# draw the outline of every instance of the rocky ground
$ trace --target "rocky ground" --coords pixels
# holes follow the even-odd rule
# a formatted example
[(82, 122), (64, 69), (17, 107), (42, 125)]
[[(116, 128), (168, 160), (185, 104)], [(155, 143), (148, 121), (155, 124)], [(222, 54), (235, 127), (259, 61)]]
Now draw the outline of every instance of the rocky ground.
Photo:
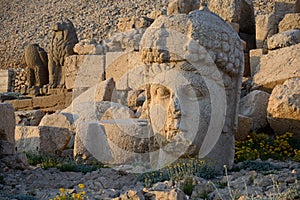
[[(107, 36), (111, 33), (117, 30), (118, 19), (124, 17), (145, 16), (155, 9), (166, 12), (168, 0), (118, 0), (114, 1), (104, 0), (82, 1), (60, 0), (31, 0), (29, 4), (28, 1), (16, 0), (2, 0), (0, 8), (0, 69), (25, 67), (23, 55), (24, 47), (30, 43), (38, 43), (47, 51), (51, 36), (50, 28), (53, 23), (57, 21), (63, 16), (69, 18), (74, 24), (76, 28), (79, 40), (93, 38), (99, 41)], [(274, 4), (274, 0), (253, 0), (256, 13), (268, 13), (272, 11)]]
[(151, 196), (156, 196), (156, 199), (160, 195), (168, 195), (173, 190), (178, 196), (168, 199), (226, 199), (290, 199), (300, 199), (300, 163), (294, 162), (279, 162), (271, 160), (264, 162), (257, 160), (257, 161), (242, 163), (235, 165), (236, 170), (228, 172), (210, 179), (206, 179), (195, 176), (191, 176), (194, 188), (190, 195), (185, 195), (179, 188), (184, 190), (182, 181), (166, 181), (153, 184), (149, 187), (145, 188), (145, 182), (141, 181), (139, 174), (128, 174), (117, 170), (106, 168), (102, 168), (95, 171), (84, 174), (80, 172), (62, 172), (55, 168), (44, 170), (40, 167), (31, 167), (25, 170), (13, 170), (5, 167), (0, 174), (1, 179), (0, 182), (0, 199), (45, 199), (54, 198), (59, 192), (59, 188), (65, 188), (68, 192), (78, 193), (79, 189), (77, 184), (85, 184), (84, 190), (89, 199), (110, 199), (124, 197), (121, 199), (152, 199)]

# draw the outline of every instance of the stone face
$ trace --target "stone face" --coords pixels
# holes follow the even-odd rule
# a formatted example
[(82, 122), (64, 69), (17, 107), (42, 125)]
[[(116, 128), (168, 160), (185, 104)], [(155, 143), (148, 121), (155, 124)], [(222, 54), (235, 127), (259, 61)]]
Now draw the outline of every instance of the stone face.
[(13, 74), (13, 70), (2, 70), (1, 68), (0, 73), (0, 93), (4, 92), (8, 92), (13, 91), (12, 77), (14, 73)]
[(254, 77), (253, 82), (253, 88), (260, 88), (267, 91), (271, 91), (277, 84), (282, 84), (286, 80), (293, 77), (300, 77), (300, 44), (299, 44), (288, 47), (282, 48), (277, 50), (271, 51), (266, 55), (263, 55), (261, 58), (260, 66), (257, 72)]
[(16, 151), (19, 152), (29, 152), (39, 154), (50, 154), (54, 155), (64, 150), (70, 139), (70, 133), (68, 129), (64, 128), (51, 127), (41, 126), (17, 126), (15, 131)]
[(184, 13), (182, 14), (187, 14), (192, 11), (195, 10), (199, 9), (200, 5), (200, 1), (198, 0), (171, 0), (168, 5), (167, 11), (167, 15), (177, 14)]
[(7, 155), (14, 154), (14, 149), (15, 141), (14, 137), (15, 127), (15, 120), (14, 109), (12, 105), (10, 104), (4, 103), (0, 103), (0, 114), (1, 112), (0, 119), (0, 157), (6, 156)]
[(210, 0), (208, 4), (208, 8), (213, 12), (217, 14), (226, 21), (231, 22), (239, 23), (240, 19), (240, 14), (241, 10), (240, 5), (240, 1), (238, 0), (222, 0), (224, 1), (216, 0)]
[(300, 78), (291, 78), (286, 81), (281, 85), (277, 85), (273, 90), (269, 100), (268, 107), (268, 120), (271, 126), (274, 130), (276, 134), (282, 134), (286, 132), (291, 132), (297, 134), (298, 137), (300, 133)]
[(243, 97), (240, 101), (239, 108), (239, 114), (240, 114), (253, 119), (253, 123), (252, 130), (256, 131), (266, 126), (267, 124), (267, 112), (268, 100), (270, 95), (268, 93), (261, 91), (257, 90), (250, 92), (247, 96)]
[(294, 45), (300, 43), (300, 31), (299, 29), (295, 29), (293, 30), (285, 31), (274, 35), (267, 40), (268, 49), (271, 49), (269, 50), (280, 48)]
[(267, 38), (275, 34), (276, 32), (276, 17), (274, 13), (270, 13), (272, 14), (258, 15), (257, 15), (255, 19), (256, 21), (256, 47), (266, 49), (267, 47)]
[(44, 117), (45, 113), (44, 111), (38, 110), (31, 110), (27, 111), (16, 111), (15, 113), (16, 121), (16, 125), (31, 126), (38, 126), (43, 117)]
[(30, 45), (26, 46), (24, 54), (25, 60), (27, 67), (27, 73), (28, 75), (27, 80), (29, 83), (29, 87), (35, 86), (40, 87), (46, 84), (48, 84), (49, 80), (48, 63), (48, 59), (47, 52), (37, 44), (28, 44)]
[(290, 30), (295, 29), (300, 29), (300, 13), (289, 13), (291, 14), (286, 14), (282, 20), (280, 22), (278, 26), (279, 32), (279, 33)]
[(80, 41), (79, 43), (75, 44), (74, 49), (73, 49), (75, 53), (77, 53), (79, 55), (104, 55), (106, 53), (105, 50), (104, 46), (101, 45), (96, 43), (96, 41), (92, 40), (85, 39), (85, 40)]
[(74, 55), (66, 58), (65, 64), (66, 70), (66, 88), (69, 89), (77, 89), (84, 88), (86, 89), (95, 85), (98, 81), (103, 80), (104, 80), (105, 62), (105, 56), (101, 55)]
[(253, 120), (252, 118), (241, 115), (239, 115), (238, 118), (238, 130), (236, 135), (235, 136), (235, 140), (239, 141), (243, 141), (246, 140), (247, 136), (252, 128), (253, 126)]
[(76, 33), (75, 28), (72, 22), (68, 19), (64, 20), (66, 21), (57, 22), (59, 23), (54, 24), (52, 28), (53, 34), (50, 46), (49, 59), (48, 67), (49, 71), (49, 83), (51, 87), (56, 87), (61, 85), (64, 86), (65, 84), (65, 73), (66, 69), (63, 67), (65, 63), (65, 59), (66, 57), (74, 54), (73, 48), (76, 43), (78, 43), (78, 39)]

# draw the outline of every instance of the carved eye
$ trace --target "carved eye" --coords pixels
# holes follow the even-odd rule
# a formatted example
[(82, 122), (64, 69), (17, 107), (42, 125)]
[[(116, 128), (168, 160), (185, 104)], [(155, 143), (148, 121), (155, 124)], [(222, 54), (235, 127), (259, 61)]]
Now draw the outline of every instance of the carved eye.
[(165, 88), (159, 87), (156, 89), (156, 95), (157, 95), (161, 98), (168, 98), (170, 96), (170, 92)]

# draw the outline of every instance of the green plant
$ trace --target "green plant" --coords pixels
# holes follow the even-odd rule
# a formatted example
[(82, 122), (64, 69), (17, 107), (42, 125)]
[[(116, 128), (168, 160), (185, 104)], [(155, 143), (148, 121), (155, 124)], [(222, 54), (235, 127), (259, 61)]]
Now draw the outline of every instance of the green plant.
[(263, 159), (261, 160), (266, 160), (270, 158), (278, 160), (285, 160), (289, 158), (295, 160), (300, 160), (300, 143), (299, 139), (295, 138), (292, 133), (286, 133), (282, 135), (274, 136), (270, 136), (266, 134), (261, 133), (259, 134), (253, 133), (248, 136), (246, 141), (236, 141), (235, 150), (235, 162), (239, 162), (247, 160), (254, 160), (258, 158)]
[(191, 159), (180, 159), (177, 161), (159, 170), (142, 174), (139, 176), (138, 180), (143, 181), (144, 181), (146, 187), (150, 187), (154, 183), (166, 180), (179, 181), (184, 179), (187, 177), (196, 176), (207, 179), (212, 178), (216, 176), (216, 171), (212, 168), (208, 162), (203, 160), (194, 158), (189, 158)]
[(180, 184), (180, 189), (186, 194), (190, 196), (191, 195), (196, 184), (193, 179), (192, 177), (185, 177), (181, 185)]
[(84, 189), (85, 188), (84, 184), (78, 184), (79, 190), (79, 192), (71, 193), (67, 190), (63, 188), (60, 188), (59, 191), (59, 195), (58, 195), (53, 199), (49, 199), (52, 200), (83, 200), (88, 199), (88, 196), (86, 196), (86, 193)]
[(25, 154), (27, 155), (28, 161), (30, 165), (40, 165), (43, 169), (56, 168), (63, 172), (68, 171), (80, 172), (85, 173), (97, 170), (97, 169), (102, 168), (104, 167), (102, 163), (98, 162), (90, 165), (84, 164), (77, 164), (73, 159), (69, 158), (63, 158), (55, 156), (44, 155), (40, 155), (29, 153)]

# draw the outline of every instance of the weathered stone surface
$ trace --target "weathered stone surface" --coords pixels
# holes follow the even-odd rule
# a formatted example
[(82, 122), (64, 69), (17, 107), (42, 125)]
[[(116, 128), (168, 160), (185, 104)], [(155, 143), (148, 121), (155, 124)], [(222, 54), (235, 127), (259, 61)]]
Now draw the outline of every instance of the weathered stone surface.
[(268, 100), (270, 95), (268, 93), (261, 91), (257, 90), (250, 92), (247, 96), (243, 97), (240, 101), (239, 108), (239, 114), (240, 114), (253, 119), (253, 123), (252, 130), (256, 131), (266, 126), (267, 124), (267, 112)]
[(282, 84), (286, 80), (293, 77), (300, 77), (300, 44), (299, 44), (288, 47), (282, 48), (277, 50), (271, 51), (266, 55), (263, 55), (261, 58), (260, 66), (257, 72), (254, 77), (253, 82), (253, 88), (260, 88), (267, 91), (271, 91), (277, 84)]
[(266, 53), (266, 50), (262, 49), (252, 49), (252, 51), (251, 49), (249, 53), (250, 59), (250, 68), (251, 76), (252, 78), (259, 69), (260, 63), (260, 62), (262, 55)]
[(148, 194), (146, 194), (148, 198), (158, 199), (175, 200), (186, 200), (187, 198), (184, 192), (179, 189), (171, 189), (173, 190), (165, 191), (149, 191)]
[(270, 13), (272, 14), (258, 15), (257, 15), (255, 19), (256, 21), (256, 47), (266, 49), (267, 47), (267, 38), (275, 34), (277, 29), (276, 24), (276, 17), (274, 13)]
[(291, 14), (286, 14), (282, 20), (280, 22), (278, 26), (279, 32), (279, 33), (290, 30), (296, 29), (300, 29), (300, 13), (289, 13)]
[(212, 11), (217, 14), (226, 21), (231, 22), (239, 23), (240, 19), (240, 11), (241, 13), (240, 1), (238, 0), (222, 0), (224, 1), (216, 0), (210, 0), (208, 4), (208, 8)]
[(23, 153), (17, 153), (15, 154), (6, 156), (2, 159), (0, 161), (1, 162), (5, 164), (6, 166), (7, 167), (11, 169), (22, 170), (28, 169), (29, 166), (27, 158), (25, 154)]
[(79, 55), (104, 55), (106, 52), (106, 50), (103, 45), (97, 44), (98, 43), (94, 40), (90, 39), (85, 39), (76, 44), (75, 45), (73, 49), (75, 53), (77, 53)]
[(90, 87), (94, 86), (98, 81), (103, 80), (104, 80), (105, 64), (105, 56), (101, 55), (74, 55), (66, 58), (65, 64), (66, 70), (66, 88), (69, 89), (78, 89), (83, 88), (87, 89)]
[(33, 104), (32, 99), (25, 99), (21, 100), (17, 100), (7, 101), (7, 102), (11, 103), (16, 111), (19, 110), (33, 110)]
[(275, 49), (290, 46), (300, 43), (300, 31), (299, 29), (295, 29), (293, 30), (285, 31), (274, 35), (267, 40), (268, 49)]
[(14, 109), (12, 105), (10, 104), (4, 103), (0, 103), (0, 151), (0, 157), (6, 156), (7, 155), (14, 154), (14, 148), (15, 142), (14, 138), (15, 126), (15, 120)]
[(16, 125), (31, 126), (38, 126), (43, 117), (44, 117), (45, 113), (44, 111), (38, 110), (30, 110), (26, 111), (16, 111), (15, 113), (16, 121)]
[[(114, 162), (113, 158), (118, 158), (111, 155), (111, 151), (113, 151), (108, 144), (108, 141), (105, 135), (106, 133), (102, 126), (99, 126), (99, 120), (120, 119), (126, 119), (133, 118), (134, 114), (129, 108), (116, 103), (106, 101), (98, 102), (88, 102), (81, 102), (80, 104), (76, 104), (76, 107), (71, 110), (74, 120), (76, 120), (76, 131), (74, 147), (74, 156), (76, 160), (80, 159), (87, 160), (94, 157), (100, 160), (109, 164), (115, 163)], [(69, 112), (71, 111), (63, 110), (63, 113)], [(108, 131), (107, 134), (111, 134)], [(102, 145), (98, 145), (99, 142)], [(120, 161), (119, 157), (118, 164)], [(122, 142), (122, 140), (119, 141)], [(117, 151), (117, 149), (114, 150)]]
[(282, 134), (286, 132), (291, 132), (297, 134), (299, 137), (300, 131), (300, 78), (293, 78), (287, 80), (281, 85), (277, 85), (273, 90), (269, 100), (268, 107), (268, 120), (271, 126), (274, 130), (276, 134)]
[(300, 13), (300, 0), (296, 0), (294, 10), (295, 13)]
[(29, 87), (35, 86), (40, 87), (49, 83), (48, 61), (48, 59), (47, 52), (37, 44), (28, 44), (30, 45), (26, 46), (24, 54), (25, 60), (27, 67), (27, 80), (29, 83)]
[(295, 7), (294, 9), (296, 0), (275, 0), (274, 4), (274, 8), (273, 9), (276, 16), (277, 23), (283, 19), (285, 15), (290, 13), (294, 13)]
[(39, 154), (58, 154), (64, 150), (70, 139), (70, 133), (68, 129), (64, 128), (51, 127), (41, 126), (17, 126), (15, 131), (16, 151), (19, 152), (29, 152)]
[(53, 95), (38, 97), (34, 97), (32, 100), (32, 104), (34, 109), (39, 109), (51, 111), (55, 111), (57, 109), (64, 109), (65, 107), (65, 95), (63, 94), (56, 94), (58, 95)]
[(139, 29), (144, 29), (150, 26), (151, 24), (154, 20), (150, 18), (146, 17), (134, 17), (130, 18), (126, 17), (128, 18), (119, 18), (118, 26), (118, 30), (119, 32), (123, 32), (131, 30), (134, 28)]
[(1, 70), (0, 68), (0, 93), (5, 92), (9, 92), (13, 91), (13, 79), (12, 81), (13, 77), (13, 73), (14, 74), (13, 70)]
[(67, 117), (64, 115), (60, 113), (54, 113), (52, 114), (48, 114), (43, 117), (39, 124), (39, 126), (56, 127), (61, 128), (65, 128), (70, 130), (71, 128), (71, 124)]
[(235, 136), (235, 140), (239, 141), (243, 141), (247, 139), (247, 135), (248, 135), (253, 126), (253, 120), (252, 118), (241, 115), (239, 115), (238, 118), (238, 130)]
[(78, 43), (78, 39), (76, 33), (75, 28), (73, 24), (69, 19), (64, 19), (66, 20), (54, 24), (52, 28), (53, 34), (50, 46), (49, 59), (48, 67), (49, 71), (49, 83), (51, 87), (64, 86), (65, 84), (65, 72), (66, 70), (64, 66), (66, 57), (74, 54), (73, 48), (76, 43)]
[(167, 15), (177, 14), (184, 13), (182, 14), (187, 14), (192, 11), (195, 10), (199, 9), (200, 5), (200, 1), (198, 0), (170, 0), (168, 6), (167, 11)]

